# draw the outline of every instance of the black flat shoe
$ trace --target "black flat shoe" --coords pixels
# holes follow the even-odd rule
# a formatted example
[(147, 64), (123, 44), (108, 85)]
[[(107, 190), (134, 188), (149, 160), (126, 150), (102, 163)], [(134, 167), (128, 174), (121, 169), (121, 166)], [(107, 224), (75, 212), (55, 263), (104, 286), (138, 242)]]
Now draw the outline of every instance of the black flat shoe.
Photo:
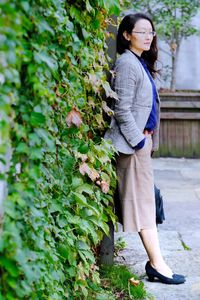
[(172, 278), (169, 278), (163, 275), (158, 272), (151, 266), (149, 261), (148, 260), (145, 267), (146, 273), (149, 279), (149, 281), (153, 282), (155, 277), (156, 278), (159, 279), (162, 283), (169, 284), (181, 284), (185, 282), (186, 281), (185, 276), (177, 274), (173, 274)]

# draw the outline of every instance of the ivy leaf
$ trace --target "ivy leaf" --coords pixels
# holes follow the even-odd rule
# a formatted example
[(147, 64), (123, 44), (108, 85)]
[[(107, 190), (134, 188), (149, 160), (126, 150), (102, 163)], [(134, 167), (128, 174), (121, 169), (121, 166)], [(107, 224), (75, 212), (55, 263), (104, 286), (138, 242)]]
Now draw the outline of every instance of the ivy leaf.
[(11, 259), (4, 256), (1, 256), (0, 258), (0, 262), (5, 269), (7, 270), (10, 275), (14, 277), (18, 277), (19, 273), (19, 271), (17, 267), (15, 262), (11, 260)]
[(57, 71), (58, 65), (57, 67), (57, 62), (49, 56), (47, 52), (43, 52), (37, 53), (35, 51), (34, 57), (36, 62), (39, 63), (43, 63), (47, 64), (50, 69), (55, 71), (56, 69)]
[(47, 32), (52, 35), (56, 34), (55, 33), (53, 29), (49, 25), (46, 21), (42, 20), (38, 25), (38, 28), (40, 33)]
[(80, 240), (78, 240), (77, 243), (77, 248), (80, 250), (84, 250), (89, 251), (90, 249), (90, 248), (84, 241)]
[(30, 154), (30, 158), (34, 160), (35, 159), (42, 159), (43, 155), (43, 149), (39, 148), (32, 148)]
[(80, 193), (81, 194), (84, 192), (90, 195), (92, 195), (94, 193), (93, 190), (92, 186), (86, 183), (80, 186), (78, 186), (78, 189), (77, 187), (76, 192)]
[(83, 28), (82, 27), (82, 32), (83, 36), (86, 40), (90, 38), (90, 34)]
[(15, 209), (15, 204), (13, 202), (9, 201), (5, 201), (5, 213), (9, 215), (11, 218), (15, 219), (17, 215), (16, 208)]
[(57, 219), (57, 224), (58, 222), (59, 227), (63, 228), (64, 227), (69, 224), (68, 223), (67, 219), (63, 216), (61, 215), (62, 216), (59, 215)]
[(95, 212), (96, 215), (99, 216), (99, 211), (93, 206), (89, 204), (88, 203), (87, 198), (82, 194), (75, 192), (71, 193), (73, 194), (75, 199), (77, 203), (84, 207), (88, 207), (89, 208), (94, 212)]
[(83, 184), (83, 179), (79, 177), (73, 177), (72, 182), (72, 188), (74, 189)]
[(61, 244), (59, 244), (58, 249), (59, 254), (65, 258), (68, 258), (69, 254), (69, 252), (71, 252), (69, 248), (65, 245)]
[(55, 148), (55, 144), (52, 137), (48, 131), (43, 129), (44, 128), (39, 128), (35, 130), (37, 131), (36, 132), (41, 139), (47, 144), (49, 150), (54, 150)]
[(87, 206), (88, 205), (87, 200), (85, 196), (79, 193), (75, 192), (73, 192), (74, 197), (75, 195), (75, 200), (78, 201), (76, 202), (84, 206)]
[(120, 5), (118, 0), (111, 0), (103, 2), (105, 3), (105, 7), (106, 7), (108, 11), (109, 9), (109, 14), (113, 14), (118, 16), (120, 13)]
[(86, 143), (82, 142), (78, 149), (78, 151), (82, 154), (84, 154), (88, 153), (89, 149), (89, 145)]
[(66, 118), (66, 122), (69, 128), (73, 125), (78, 126), (76, 127), (80, 127), (83, 122), (82, 123), (82, 118), (80, 112), (76, 110), (78, 109), (74, 108), (68, 113), (68, 114)]
[[(8, 277), (7, 280), (8, 283), (11, 288), (15, 289), (17, 285), (16, 279), (12, 277)], [(1, 300), (1, 297), (0, 299)]]
[(68, 267), (67, 273), (71, 276), (69, 277), (73, 277), (71, 278), (75, 277), (76, 273), (76, 269), (72, 267), (71, 267), (69, 269)]
[(88, 261), (93, 264), (94, 262), (95, 264), (95, 259), (93, 255), (90, 251), (86, 251), (80, 250), (78, 252), (80, 256), (83, 260), (84, 262), (88, 264)]
[(94, 10), (92, 6), (90, 4), (89, 0), (86, 0), (86, 8), (89, 13), (95, 12), (94, 11)]
[(21, 144), (20, 142), (16, 148), (16, 152), (19, 153), (26, 153), (26, 155), (29, 151), (29, 149), (26, 143), (21, 142)]
[(65, 161), (62, 163), (64, 163), (64, 167), (68, 170), (72, 170), (74, 165), (76, 161), (75, 161), (74, 157), (65, 157)]
[(50, 206), (49, 211), (50, 213), (59, 212), (61, 213), (63, 210), (63, 209), (62, 205), (56, 202), (52, 202)]
[(76, 8), (75, 6), (71, 6), (70, 11), (70, 13), (71, 17), (79, 21), (81, 21), (82, 16), (81, 15), (81, 11)]
[(44, 125), (46, 120), (45, 121), (45, 116), (43, 114), (36, 112), (32, 112), (30, 118), (30, 122), (32, 126), (38, 127)]

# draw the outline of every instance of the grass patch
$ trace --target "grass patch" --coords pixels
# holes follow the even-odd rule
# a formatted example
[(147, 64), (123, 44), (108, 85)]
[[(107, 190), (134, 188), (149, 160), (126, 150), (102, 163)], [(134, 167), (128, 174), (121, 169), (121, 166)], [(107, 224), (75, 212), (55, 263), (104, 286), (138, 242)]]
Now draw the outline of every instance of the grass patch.
[(190, 247), (186, 245), (184, 241), (181, 241), (182, 247), (183, 245), (184, 250), (189, 251), (191, 251), (191, 248)]
[(113, 299), (128, 300), (133, 299), (131, 300), (153, 299), (151, 295), (148, 294), (144, 288), (144, 283), (141, 281), (139, 279), (136, 275), (132, 274), (126, 266), (120, 265), (115, 265), (111, 266), (101, 266), (100, 270), (100, 274), (102, 287), (104, 290), (109, 291), (111, 292), (114, 298), (111, 298), (108, 300)]
[(120, 237), (115, 241), (114, 250), (114, 255), (115, 257), (119, 255), (119, 252), (125, 249), (127, 245), (126, 246), (126, 242), (122, 239), (124, 238)]
[(189, 251), (193, 250), (188, 246), (186, 244), (183, 240), (182, 236), (179, 232), (178, 234), (179, 238), (181, 242), (182, 246), (184, 249), (184, 250)]

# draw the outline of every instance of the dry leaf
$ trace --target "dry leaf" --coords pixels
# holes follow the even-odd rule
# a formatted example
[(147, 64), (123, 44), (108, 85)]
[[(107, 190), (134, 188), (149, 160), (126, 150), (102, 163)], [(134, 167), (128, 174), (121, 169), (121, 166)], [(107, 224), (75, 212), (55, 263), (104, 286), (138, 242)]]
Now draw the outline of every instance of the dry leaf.
[(101, 181), (101, 184), (100, 184), (102, 192), (106, 194), (107, 192), (108, 194), (109, 188), (109, 184), (105, 181)]
[(87, 132), (89, 133), (87, 135), (89, 139), (93, 139), (93, 134), (91, 130)]
[(88, 76), (87, 81), (89, 81), (95, 93), (98, 93), (100, 91), (101, 81), (99, 77), (95, 74), (93, 73), (89, 73)]
[(88, 105), (93, 108), (95, 108), (96, 104), (95, 105), (94, 97), (88, 96)]
[(140, 283), (141, 282), (133, 277), (129, 279), (129, 283), (134, 286), (138, 286)]
[(78, 126), (76, 127), (80, 127), (80, 126), (82, 123), (82, 118), (80, 112), (76, 110), (78, 109), (74, 108), (68, 113), (68, 114), (66, 118), (66, 122), (69, 128), (70, 127), (73, 125)]
[(79, 152), (75, 152), (75, 156), (76, 158), (80, 158), (82, 162), (83, 162), (87, 161), (88, 157), (87, 154), (83, 154)]
[(113, 116), (114, 115), (114, 111), (108, 107), (106, 102), (104, 100), (102, 103), (102, 108), (107, 115), (109, 116)]
[(110, 84), (108, 82), (104, 82), (102, 85), (104, 89), (106, 96), (106, 97), (110, 98), (108, 97), (115, 99), (115, 100), (119, 100), (117, 93), (111, 89)]
[(90, 174), (88, 174), (88, 175), (92, 181), (94, 181), (100, 177), (99, 173), (94, 169), (90, 169)]
[(56, 85), (55, 90), (56, 96), (60, 97), (61, 95), (61, 94), (57, 86)]
[(88, 174), (90, 172), (90, 168), (87, 164), (87, 163), (84, 162), (84, 163), (80, 165), (79, 170), (82, 175)]
[(94, 169), (89, 167), (87, 164), (87, 163), (84, 162), (84, 163), (80, 165), (79, 170), (82, 175), (83, 175), (87, 174), (89, 177), (93, 182), (100, 177), (99, 173)]
[(100, 270), (99, 269), (99, 268), (96, 264), (92, 264), (90, 268), (90, 271), (93, 272)]
[(127, 294), (123, 291), (118, 291), (120, 292), (116, 291), (114, 294), (116, 298), (116, 299), (121, 300), (125, 299), (126, 295)]
[(81, 261), (78, 265), (77, 272), (78, 279), (85, 281), (86, 279), (86, 277), (84, 267)]
[(101, 284), (105, 289), (110, 287), (110, 280), (108, 279), (102, 279), (101, 282)]

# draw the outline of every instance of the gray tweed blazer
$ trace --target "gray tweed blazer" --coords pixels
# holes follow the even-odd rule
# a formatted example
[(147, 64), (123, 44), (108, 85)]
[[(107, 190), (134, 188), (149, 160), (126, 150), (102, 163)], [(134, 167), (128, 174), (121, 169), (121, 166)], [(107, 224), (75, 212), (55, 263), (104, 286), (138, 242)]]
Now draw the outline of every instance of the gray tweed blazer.
[[(144, 137), (143, 132), (151, 111), (153, 98), (152, 86), (147, 74), (139, 60), (130, 50), (126, 50), (117, 60), (115, 66), (115, 75), (112, 86), (118, 96), (118, 100), (115, 101), (114, 108), (114, 116), (112, 117), (110, 126), (105, 134), (105, 138), (111, 140), (117, 151), (126, 154), (132, 154), (135, 150), (132, 148), (137, 145)], [(155, 130), (154, 128), (152, 152), (158, 149), (159, 139), (160, 108), (160, 101), (158, 96), (157, 109), (158, 122)]]

